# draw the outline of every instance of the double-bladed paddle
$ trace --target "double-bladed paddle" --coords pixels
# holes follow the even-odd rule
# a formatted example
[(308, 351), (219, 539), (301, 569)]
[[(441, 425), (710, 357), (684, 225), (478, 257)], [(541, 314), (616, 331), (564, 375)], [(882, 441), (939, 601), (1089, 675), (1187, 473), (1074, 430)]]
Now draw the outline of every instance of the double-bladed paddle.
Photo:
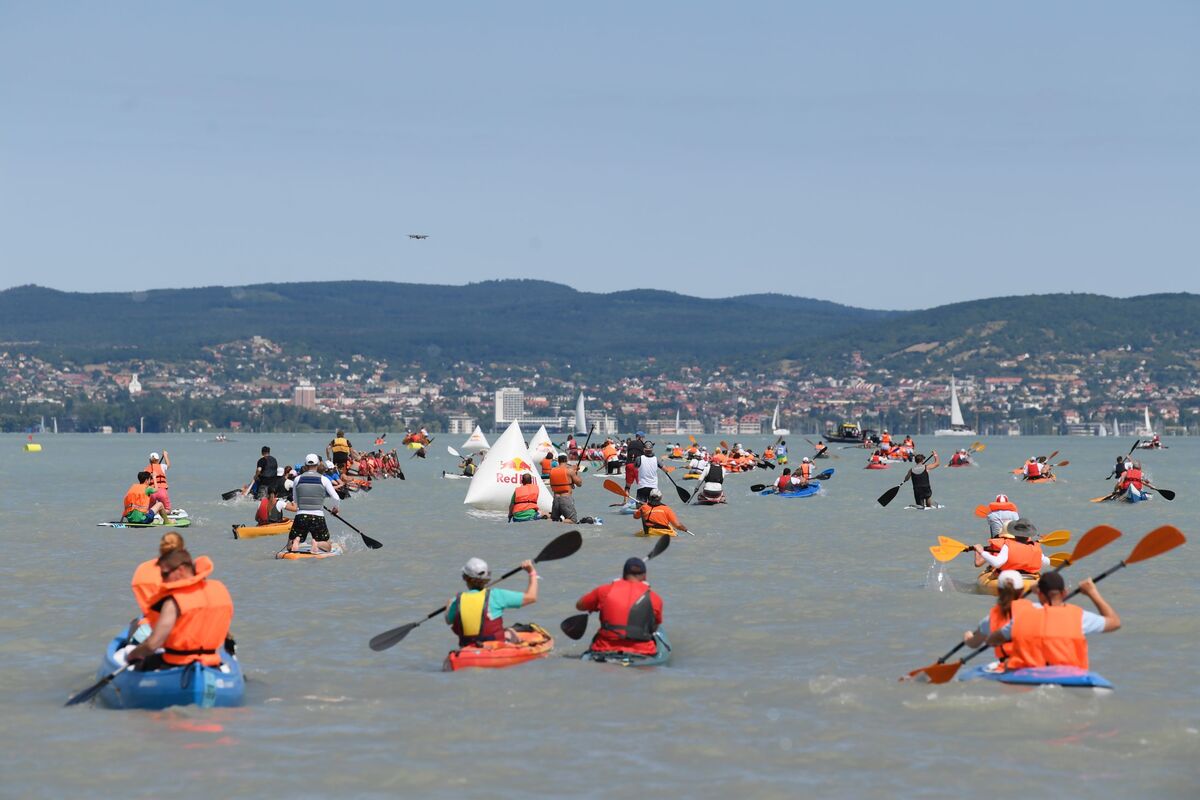
[[(939, 544), (929, 547), (934, 559), (940, 562), (949, 562), (962, 553), (973, 551), (973, 547), (948, 537), (938, 536)], [(1039, 538), (1037, 544), (1056, 547), (1068, 543), (1070, 539), (1070, 532), (1066, 530), (1055, 530)]]
[[(582, 545), (582, 536), (578, 530), (572, 530), (558, 536), (543, 548), (541, 552), (533, 559), (534, 564), (568, 557), (578, 551)], [(373, 637), (369, 642), (369, 647), (375, 651), (383, 651), (399, 643), (414, 629), (424, 622), (445, 612), (449, 606), (443, 606), (420, 620), (390, 630)], [(522, 567), (516, 567), (488, 584), (490, 586), (504, 580), (520, 571)]]
[(134, 662), (130, 662), (117, 670), (107, 675), (99, 681), (87, 689), (71, 697), (63, 706), (67, 707), (87, 702), (96, 696), (109, 683), (119, 675), (134, 666)]
[[(811, 476), (810, 480), (815, 480), (824, 481), (830, 479), (833, 475), (835, 471), (835, 468), (829, 468), (815, 475)], [(768, 488), (771, 485), (763, 484), (754, 484), (749, 487), (752, 492), (760, 492)]]
[[(564, 619), (560, 624), (560, 628), (566, 636), (574, 640), (580, 639), (586, 631), (589, 617), (589, 613), (581, 613)], [(645, 559), (650, 561), (665, 551), (671, 543), (671, 537), (662, 536)]]

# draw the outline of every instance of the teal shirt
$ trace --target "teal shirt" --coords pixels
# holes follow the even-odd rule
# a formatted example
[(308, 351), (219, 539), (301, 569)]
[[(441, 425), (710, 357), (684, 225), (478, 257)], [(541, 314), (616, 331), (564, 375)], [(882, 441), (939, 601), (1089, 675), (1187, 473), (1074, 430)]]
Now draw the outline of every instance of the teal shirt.
[[(488, 618), (493, 620), (501, 618), (505, 609), (514, 609), (523, 607), (524, 593), (505, 589), (491, 588), (490, 592), (487, 612)], [(457, 598), (448, 607), (444, 620), (450, 625), (458, 615), (458, 603)], [(467, 593), (476, 593), (484, 590), (472, 590)]]

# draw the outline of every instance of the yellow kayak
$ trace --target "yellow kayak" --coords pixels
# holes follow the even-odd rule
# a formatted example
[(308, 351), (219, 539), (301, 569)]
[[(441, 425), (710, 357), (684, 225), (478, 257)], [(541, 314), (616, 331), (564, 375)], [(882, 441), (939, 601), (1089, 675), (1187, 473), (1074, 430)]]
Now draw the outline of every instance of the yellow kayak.
[[(977, 591), (981, 594), (986, 594), (994, 596), (998, 595), (997, 582), (999, 573), (990, 569), (986, 569), (977, 576)], [(1026, 592), (1035, 590), (1039, 576), (1026, 573), (1022, 573), (1024, 581), (1024, 589)]]
[(286, 534), (291, 531), (292, 523), (291, 519), (283, 522), (257, 526), (246, 525), (240, 526), (236, 525), (232, 525), (234, 539), (245, 539), (262, 537), (280, 534)]
[(648, 531), (644, 530), (638, 530), (634, 535), (639, 537), (656, 536), (670, 536), (674, 537), (678, 535), (675, 530), (670, 528), (649, 528)]

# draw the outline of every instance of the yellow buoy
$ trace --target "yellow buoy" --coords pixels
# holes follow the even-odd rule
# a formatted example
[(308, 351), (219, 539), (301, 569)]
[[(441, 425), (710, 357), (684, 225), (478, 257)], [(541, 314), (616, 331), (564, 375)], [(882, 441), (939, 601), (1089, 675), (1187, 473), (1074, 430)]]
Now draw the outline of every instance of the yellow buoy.
[(23, 446), (25, 452), (40, 452), (42, 448), (41, 444), (37, 443), (25, 443)]

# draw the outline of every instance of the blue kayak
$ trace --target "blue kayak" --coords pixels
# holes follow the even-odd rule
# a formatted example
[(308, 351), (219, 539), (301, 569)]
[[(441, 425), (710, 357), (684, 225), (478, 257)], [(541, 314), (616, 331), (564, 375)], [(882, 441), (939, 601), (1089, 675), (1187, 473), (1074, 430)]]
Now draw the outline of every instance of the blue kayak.
[(1133, 503), (1143, 502), (1151, 498), (1147, 491), (1137, 489), (1130, 485), (1120, 499), (1126, 502)]
[(670, 658), (671, 649), (665, 631), (660, 628), (654, 635), (657, 646), (656, 654), (647, 655), (616, 651), (585, 651), (581, 656), (581, 660), (604, 663), (616, 664), (629, 667), (645, 667), (666, 665)]
[(984, 666), (976, 666), (959, 672), (959, 681), (965, 681), (981, 679), (1001, 682), (1006, 684), (1031, 686), (1042, 685), (1057, 685), (1067, 687), (1077, 687), (1107, 689), (1113, 689), (1113, 684), (1103, 677), (1096, 673), (1072, 667), (1055, 666), (1023, 669), (1006, 672), (988, 672)]
[[(245, 682), (237, 659), (221, 649), (223, 664), (218, 667), (206, 667), (197, 662), (184, 667), (143, 672), (130, 669), (123, 671), (105, 686), (99, 696), (102, 702), (111, 708), (157, 710), (180, 705), (195, 705), (206, 708), (215, 707), (242, 706), (244, 696)], [(120, 668), (113, 654), (125, 644), (126, 638), (123, 634), (113, 639), (108, 646), (102, 663), (97, 673), (97, 679), (107, 676)]]
[(758, 493), (763, 496), (772, 495), (785, 498), (804, 498), (813, 496), (817, 494), (821, 491), (821, 487), (819, 483), (810, 483), (807, 487), (801, 488), (795, 491), (784, 492), (780, 492), (773, 486)]

